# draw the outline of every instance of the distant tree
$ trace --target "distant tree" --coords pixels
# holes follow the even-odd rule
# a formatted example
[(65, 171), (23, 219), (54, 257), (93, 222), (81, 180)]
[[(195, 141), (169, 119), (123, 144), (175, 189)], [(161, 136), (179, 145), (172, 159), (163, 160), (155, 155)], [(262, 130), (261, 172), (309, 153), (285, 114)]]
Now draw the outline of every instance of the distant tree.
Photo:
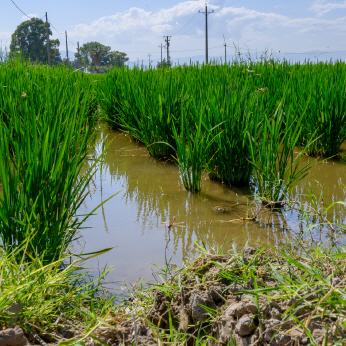
[[(47, 29), (50, 35), (52, 34), (49, 23), (47, 24), (39, 18), (32, 18), (32, 19), (22, 22), (16, 29), (12, 36), (10, 48), (10, 58), (20, 56), (25, 59), (35, 62), (46, 63), (48, 62), (47, 53)], [(49, 40), (50, 48), (50, 57), (52, 63), (57, 63), (61, 61), (59, 50), (60, 43), (58, 39)]]
[(81, 61), (82, 59), (83, 63), (89, 66), (99, 66), (104, 65), (106, 60), (106, 56), (108, 55), (111, 50), (111, 47), (107, 46), (104, 45), (98, 42), (88, 42), (83, 45), (80, 49)]
[(81, 66), (87, 67), (90, 71), (95, 72), (105, 72), (110, 69), (114, 67), (123, 67), (128, 60), (126, 53), (117, 51), (111, 51), (111, 46), (106, 46), (98, 42), (93, 41), (86, 43), (80, 48), (80, 52), (75, 54), (76, 65)]
[(129, 59), (126, 53), (118, 51), (112, 51), (107, 55), (106, 60), (106, 64), (112, 67), (123, 67), (125, 64)]
[(85, 65), (83, 61), (82, 55), (78, 52), (76, 53), (75, 54), (75, 58), (73, 62), (73, 66), (78, 69)]

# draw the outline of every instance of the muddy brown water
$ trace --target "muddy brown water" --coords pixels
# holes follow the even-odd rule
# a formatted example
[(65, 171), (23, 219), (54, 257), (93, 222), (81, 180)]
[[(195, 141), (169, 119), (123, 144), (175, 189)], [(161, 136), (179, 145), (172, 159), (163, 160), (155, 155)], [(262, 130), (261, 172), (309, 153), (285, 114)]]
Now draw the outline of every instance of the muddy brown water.
[[(276, 244), (287, 239), (299, 229), (301, 215), (295, 211), (277, 213), (262, 209), (254, 203), (248, 190), (230, 189), (204, 177), (201, 193), (196, 195), (186, 192), (180, 181), (177, 166), (150, 158), (144, 147), (136, 143), (128, 136), (122, 133), (112, 131), (102, 126), (93, 156), (100, 154), (104, 142), (106, 146), (104, 164), (98, 170), (90, 187), (90, 195), (83, 205), (81, 213), (89, 212), (113, 194), (117, 194), (106, 203), (87, 221), (86, 228), (82, 231), (78, 245), (85, 253), (111, 247), (113, 249), (87, 265), (93, 270), (107, 266), (111, 271), (107, 278), (109, 285), (118, 289), (123, 286), (133, 284), (142, 279), (146, 283), (158, 278), (152, 274), (168, 263), (182, 264), (183, 260), (196, 255), (199, 250), (196, 244), (210, 248), (228, 250), (234, 246)], [(338, 162), (325, 162), (311, 159), (313, 166), (308, 177), (296, 187), (296, 195), (309, 202), (309, 193), (322, 194), (325, 205), (335, 201), (345, 201), (346, 164)], [(333, 214), (336, 219), (345, 221), (344, 208), (340, 208)], [(253, 215), (259, 216), (256, 222), (248, 220)]]

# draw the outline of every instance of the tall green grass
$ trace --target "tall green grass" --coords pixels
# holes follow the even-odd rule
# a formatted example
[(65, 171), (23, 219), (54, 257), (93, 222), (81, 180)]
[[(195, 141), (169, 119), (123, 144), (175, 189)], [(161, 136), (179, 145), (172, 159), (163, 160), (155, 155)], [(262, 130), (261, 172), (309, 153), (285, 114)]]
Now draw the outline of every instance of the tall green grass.
[(102, 288), (100, 284), (102, 277), (91, 279), (85, 271), (81, 271), (82, 261), (77, 261), (67, 265), (64, 257), (50, 263), (45, 263), (40, 256), (32, 257), (25, 249), (26, 243), (12, 251), (5, 252), (0, 249), (0, 327), (7, 327), (20, 326), (31, 342), (50, 343), (57, 344), (68, 339), (75, 338), (71, 345), (77, 344), (77, 339), (85, 336), (101, 324), (101, 319), (105, 317), (111, 307), (112, 301), (109, 297), (101, 296)]
[(200, 115), (199, 119), (194, 128), (186, 129), (185, 118), (187, 115), (183, 114), (181, 117), (181, 122), (179, 132), (174, 125), (173, 130), (173, 136), (175, 141), (176, 151), (176, 160), (178, 164), (181, 179), (185, 189), (191, 192), (201, 192), (201, 181), (203, 172), (206, 168), (209, 160), (207, 154), (213, 141), (212, 132), (208, 132), (208, 131), (203, 120), (203, 116), (200, 112), (203, 108), (203, 104), (198, 104), (192, 103), (189, 108), (190, 110), (189, 114), (192, 114), (196, 112)]
[(302, 179), (307, 173), (310, 165), (302, 162), (304, 151), (295, 154), (295, 150), (299, 143), (299, 140), (302, 129), (302, 116), (298, 119), (291, 118), (284, 113), (281, 104), (273, 115), (261, 115), (257, 122), (259, 126), (254, 136), (249, 135), (250, 151), (250, 156), (253, 167), (253, 174), (257, 193), (264, 204), (273, 207), (281, 206), (293, 184)]
[(50, 68), (18, 64), (14, 63), (0, 66), (0, 232), (0, 240), (5, 249), (11, 250), (30, 239), (26, 252), (33, 256), (38, 255), (46, 261), (53, 261), (60, 257), (75, 236), (84, 219), (75, 216), (86, 195), (86, 188), (92, 173), (92, 167), (84, 175), (80, 175), (88, 149), (88, 143), (92, 135), (95, 121), (96, 98), (92, 88), (91, 80), (81, 74), (71, 72), (62, 68)]
[[(236, 63), (230, 66), (195, 66), (153, 70), (148, 71), (123, 69), (110, 72), (105, 79), (100, 91), (100, 103), (107, 121), (115, 128), (126, 131), (146, 146), (153, 157), (163, 159), (180, 155), (179, 166), (191, 166), (191, 160), (196, 161), (196, 165), (209, 164), (203, 169), (214, 179), (231, 186), (248, 185), (254, 178), (258, 185), (264, 178), (266, 183), (256, 189), (262, 193), (265, 189), (264, 199), (282, 199), (288, 189), (300, 176), (294, 168), (297, 160), (292, 161), (293, 148), (301, 148), (310, 155), (329, 157), (338, 155), (341, 145), (346, 139), (346, 104), (344, 100), (346, 80), (346, 65), (342, 63), (294, 64), (266, 61), (258, 63)], [(193, 135), (201, 117), (206, 127), (206, 133), (211, 130), (215, 139), (211, 145), (207, 145), (207, 141), (199, 141), (197, 151)], [(278, 116), (273, 117), (279, 104), (282, 104), (282, 114), (286, 120)], [(268, 121), (275, 130), (275, 134), (269, 132)], [(191, 104), (197, 105), (198, 111), (191, 111)], [(276, 162), (272, 172), (267, 168)], [(262, 136), (271, 136), (269, 143)], [(184, 133), (185, 145), (182, 137), (182, 128)], [(259, 176), (263, 173), (267, 174), (266, 178)], [(194, 154), (190, 155), (194, 146)]]
[(307, 149), (308, 153), (313, 156), (331, 157), (338, 155), (341, 145), (346, 139), (346, 68), (345, 64), (340, 62), (335, 64), (309, 64), (301, 66), (297, 65), (293, 67), (289, 85), (289, 91), (290, 103), (286, 111), (294, 115), (304, 114), (304, 121), (302, 124), (302, 131), (300, 139), (300, 145), (305, 146), (313, 138), (317, 138)]

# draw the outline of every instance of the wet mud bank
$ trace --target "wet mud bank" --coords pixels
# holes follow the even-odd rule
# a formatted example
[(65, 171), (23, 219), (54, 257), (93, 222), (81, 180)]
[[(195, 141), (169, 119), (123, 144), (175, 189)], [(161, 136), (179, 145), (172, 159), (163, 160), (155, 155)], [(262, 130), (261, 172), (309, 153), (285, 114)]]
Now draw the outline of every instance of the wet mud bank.
[(160, 344), (185, 345), (342, 345), (346, 338), (346, 309), (345, 305), (346, 291), (346, 258), (343, 250), (331, 252), (317, 248), (295, 255), (293, 251), (288, 249), (257, 250), (248, 247), (241, 251), (226, 255), (204, 254), (196, 260), (179, 270), (166, 270), (167, 280), (148, 289), (135, 292), (132, 298), (116, 309), (108, 319), (108, 323), (113, 326), (98, 329), (95, 335), (109, 345), (156, 345)]

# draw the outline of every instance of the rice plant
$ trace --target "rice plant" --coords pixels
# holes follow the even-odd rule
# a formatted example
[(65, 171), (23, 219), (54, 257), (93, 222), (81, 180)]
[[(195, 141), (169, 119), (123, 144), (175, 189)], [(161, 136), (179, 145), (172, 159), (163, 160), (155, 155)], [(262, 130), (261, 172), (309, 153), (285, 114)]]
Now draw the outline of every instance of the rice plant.
[(344, 63), (338, 63), (331, 65), (321, 63), (316, 65), (310, 64), (294, 67), (292, 76), (289, 82), (290, 103), (289, 111), (295, 114), (299, 111), (304, 113), (304, 121), (302, 124), (302, 130), (300, 144), (305, 146), (313, 139), (317, 138), (307, 149), (308, 154), (315, 156), (330, 157), (338, 155), (341, 145), (346, 139), (346, 101), (345, 97), (346, 91), (346, 69)]
[(260, 116), (258, 129), (254, 137), (249, 134), (250, 157), (253, 168), (253, 172), (256, 192), (264, 204), (271, 207), (278, 207), (282, 206), (291, 187), (306, 175), (310, 165), (302, 161), (304, 152), (295, 153), (295, 149), (299, 143), (302, 127), (302, 122), (303, 116), (295, 120), (286, 116), (280, 104), (274, 115), (256, 115)]
[(249, 89), (245, 88), (237, 94), (232, 89), (221, 90), (225, 87), (218, 88), (214, 87), (215, 90), (210, 98), (207, 119), (210, 121), (208, 125), (210, 130), (213, 126), (217, 126), (214, 131), (216, 136), (211, 148), (212, 154), (209, 163), (209, 174), (211, 178), (230, 186), (243, 186), (248, 184), (252, 168), (249, 159), (249, 153), (248, 142), (245, 140), (247, 131), (252, 127), (251, 123), (252, 119), (249, 99), (250, 95)]
[(190, 130), (190, 129), (186, 127), (185, 119), (186, 115), (182, 115), (179, 132), (176, 127), (173, 127), (173, 135), (175, 140), (176, 152), (176, 158), (182, 182), (186, 190), (195, 193), (201, 191), (201, 184), (202, 174), (207, 165), (207, 157), (206, 152), (208, 152), (212, 140), (208, 134), (203, 123), (201, 115), (195, 129)]
[(92, 135), (95, 122), (95, 97), (87, 77), (80, 74), (75, 74), (64, 69), (53, 69), (16, 64), (0, 66), (0, 131), (0, 238), (5, 250), (11, 250), (31, 238), (26, 251), (32, 256), (38, 255), (48, 262), (53, 261), (61, 255), (75, 237), (83, 219), (75, 216), (86, 195), (87, 186), (93, 171), (93, 166), (84, 175), (80, 175), (88, 149), (88, 143)]
[[(346, 67), (345, 63), (303, 64), (292, 64), (270, 60), (257, 63), (243, 62), (220, 66), (195, 66), (145, 71), (124, 69), (111, 72), (105, 79), (100, 102), (105, 112), (106, 120), (115, 128), (120, 128), (145, 145), (152, 156), (159, 159), (168, 159), (176, 150), (184, 158), (198, 149), (191, 149), (201, 140), (187, 138), (183, 141), (180, 127), (182, 114), (184, 114), (184, 134), (195, 134), (202, 115), (206, 134), (213, 130), (214, 140), (205, 156), (204, 163), (208, 162), (207, 169), (211, 178), (230, 186), (246, 185), (250, 183), (253, 166), (264, 165), (260, 169), (267, 172), (267, 178), (259, 177), (259, 172), (255, 173), (256, 182), (260, 183), (262, 192), (266, 191), (264, 198), (271, 201), (282, 200), (295, 180), (299, 179), (300, 173), (292, 168), (294, 164), (288, 151), (293, 152), (293, 146), (302, 148), (309, 155), (326, 157), (337, 156), (342, 144), (346, 139), (346, 110), (345, 93)], [(267, 135), (277, 141), (275, 147), (270, 147), (266, 165), (261, 157), (253, 157), (260, 151), (262, 156), (267, 153), (263, 143), (257, 143), (260, 137)], [(278, 116), (278, 125), (272, 124), (272, 115), (276, 113), (277, 105), (285, 99), (283, 107), (285, 114), (285, 120)], [(189, 112), (188, 108), (193, 103), (199, 106), (199, 112)], [(299, 130), (298, 140), (292, 128), (299, 123)], [(269, 167), (275, 163), (281, 166), (274, 168), (271, 174)], [(274, 134), (269, 130), (272, 125), (275, 129)], [(287, 150), (280, 151), (285, 145)]]

